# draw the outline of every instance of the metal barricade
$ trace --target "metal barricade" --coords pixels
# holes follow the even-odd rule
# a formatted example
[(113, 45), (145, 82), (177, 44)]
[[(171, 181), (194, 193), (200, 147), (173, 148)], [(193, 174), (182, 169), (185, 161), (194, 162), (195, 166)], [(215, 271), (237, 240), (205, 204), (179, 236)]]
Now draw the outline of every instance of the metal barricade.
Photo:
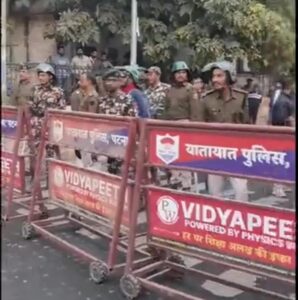
[[(46, 115), (42, 131), (42, 137), (37, 158), (33, 189), (34, 196), (31, 205), (31, 212), (37, 200), (36, 190), (41, 174), (41, 162), (47, 145), (58, 147), (57, 151), (57, 158), (48, 158), (48, 171), (49, 197), (45, 202), (56, 206), (61, 209), (61, 214), (52, 216), (43, 220), (34, 220), (30, 212), (28, 221), (23, 224), (22, 229), (23, 238), (30, 239), (37, 233), (83, 260), (88, 261), (91, 279), (98, 284), (105, 281), (111, 273), (123, 272), (125, 264), (125, 258), (119, 250), (120, 246), (124, 252), (127, 247), (127, 234), (130, 223), (130, 206), (133, 183), (128, 177), (130, 168), (136, 145), (136, 119), (77, 112), (54, 110), (49, 109)], [(121, 177), (95, 169), (90, 165), (79, 166), (73, 162), (66, 162), (61, 160), (60, 151), (63, 147), (78, 151), (82, 157), (99, 157), (103, 156), (123, 160)], [(88, 242), (77, 244), (77, 240), (58, 234), (69, 229), (76, 231), (83, 228), (96, 235), (107, 239), (109, 243), (98, 242), (95, 246), (101, 248), (102, 254), (98, 256), (99, 248), (95, 251), (93, 243), (89, 240), (90, 249), (86, 246)], [(153, 259), (147, 255), (144, 259), (144, 251), (137, 249), (140, 258), (135, 262), (136, 266), (141, 266)], [(80, 240), (84, 237), (80, 236)]]
[[(30, 143), (32, 139), (30, 132), (30, 117), (26, 108), (22, 107), (18, 108), (10, 106), (1, 106), (1, 113), (1, 177), (2, 175), (1, 185), (3, 188), (4, 195), (2, 197), (2, 219), (5, 221), (22, 217), (25, 217), (28, 211), (31, 193), (29, 181), (30, 171), (26, 173), (26, 166), (30, 166), (30, 163), (25, 164), (25, 159), (31, 160), (32, 156), (30, 150)], [(19, 208), (25, 209), (26, 213), (22, 214), (18, 213)]]
[[(293, 186), (295, 182), (295, 132), (293, 128), (271, 127), (267, 126), (261, 127), (241, 125), (171, 122), (144, 120), (140, 126), (140, 141), (136, 174), (136, 180), (133, 198), (129, 243), (125, 273), (120, 281), (121, 290), (128, 299), (138, 298), (143, 287), (172, 299), (197, 300), (202, 298), (188, 293), (177, 288), (182, 286), (181, 282), (175, 287), (166, 286), (165, 282), (161, 283), (165, 275), (174, 277), (186, 274), (213, 281), (254, 294), (264, 296), (268, 299), (291, 299), (291, 293), (295, 294), (295, 266), (296, 262), (295, 247), (295, 209), (288, 209), (245, 202), (241, 199), (231, 200), (220, 197), (196, 194), (159, 187), (153, 184), (144, 183), (143, 175), (147, 168), (162, 167), (173, 170), (200, 172), (239, 178), (281, 183)], [(155, 262), (138, 269), (133, 267), (136, 222), (140, 194), (143, 188), (146, 192), (148, 226), (147, 233), (147, 243)], [(180, 255), (204, 261), (208, 264), (215, 264), (219, 267), (226, 267), (271, 279), (278, 283), (269, 286), (253, 287), (221, 277), (206, 269), (201, 269), (199, 264), (195, 267), (186, 267)], [(279, 283), (287, 286), (287, 295), (277, 290)]]

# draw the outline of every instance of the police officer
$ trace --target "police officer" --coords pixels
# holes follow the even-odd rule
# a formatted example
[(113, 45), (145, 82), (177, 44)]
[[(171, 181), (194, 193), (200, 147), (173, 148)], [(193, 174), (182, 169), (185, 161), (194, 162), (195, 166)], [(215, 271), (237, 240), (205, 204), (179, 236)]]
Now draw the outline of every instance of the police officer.
[(24, 64), (21, 64), (19, 70), (19, 81), (17, 86), (11, 98), (12, 105), (15, 106), (21, 106), (28, 103), (33, 93), (33, 86), (32, 79), (30, 73), (30, 69), (28, 65)]
[[(103, 76), (103, 83), (107, 94), (99, 99), (98, 111), (100, 114), (104, 114), (122, 116), (136, 116), (137, 112), (132, 99), (129, 95), (125, 94), (121, 89), (122, 83), (122, 72), (117, 69), (111, 69), (106, 72)], [(107, 169), (109, 173), (119, 175), (123, 161), (119, 159), (117, 159), (110, 157), (107, 160), (103, 157), (98, 157), (98, 159), (101, 163), (101, 171)]]
[(148, 98), (150, 105), (151, 117), (153, 118), (157, 118), (161, 116), (163, 114), (165, 105), (165, 101), (167, 93), (170, 87), (169, 85), (160, 81), (161, 74), (161, 70), (158, 66), (153, 66), (148, 69), (147, 73), (147, 77), (148, 87), (145, 92), (145, 93)]
[[(37, 66), (37, 72), (39, 83), (38, 85), (34, 87), (32, 96), (30, 98), (28, 105), (29, 109), (31, 113), (31, 134), (33, 138), (33, 154), (36, 155), (38, 150), (39, 145), (41, 138), (41, 132), (45, 115), (48, 108), (55, 109), (66, 109), (66, 102), (64, 96), (63, 90), (56, 86), (56, 79), (55, 72), (52, 66), (46, 63), (42, 63)], [(58, 148), (52, 145), (46, 145), (46, 157), (54, 157), (57, 152)], [(31, 161), (31, 172), (33, 176), (34, 165), (34, 161)]]
[[(70, 96), (71, 109), (74, 111), (79, 111), (83, 112), (96, 113), (98, 112), (98, 108), (99, 98), (97, 84), (95, 77), (90, 74), (84, 73), (79, 76), (78, 87)], [(94, 156), (89, 153), (83, 151), (75, 150), (76, 157), (80, 160), (84, 167), (89, 167), (93, 165), (93, 160), (92, 157)]]
[(113, 69), (106, 72), (103, 77), (103, 84), (107, 94), (99, 98), (98, 112), (102, 114), (116, 115), (121, 116), (136, 116), (136, 111), (132, 102), (132, 98), (125, 94), (121, 89), (121, 78), (122, 74), (120, 70)]
[(190, 70), (186, 63), (182, 61), (178, 61), (173, 64), (172, 69), (172, 83), (167, 94), (165, 101), (165, 105), (163, 118), (170, 120), (195, 120), (198, 107), (198, 102), (193, 87), (190, 82), (191, 78)]
[[(172, 69), (172, 83), (166, 96), (165, 101), (164, 113), (162, 117), (163, 119), (179, 121), (189, 121), (196, 120), (196, 116), (198, 109), (198, 100), (195, 92), (190, 82), (191, 78), (190, 70), (186, 63), (182, 61), (178, 61), (173, 64)], [(190, 190), (192, 183), (192, 177), (191, 172), (185, 171), (171, 171), (170, 182), (170, 187), (177, 189)]]
[(54, 109), (66, 109), (66, 104), (63, 90), (56, 86), (56, 81), (55, 72), (52, 66), (46, 63), (42, 63), (37, 66), (37, 71), (39, 83), (38, 85), (34, 87), (33, 94), (29, 102), (29, 106), (31, 113), (31, 119), (32, 135), (35, 141), (35, 146), (37, 147), (39, 143), (41, 136), (41, 130), (46, 110), (49, 108)]
[[(226, 60), (209, 64), (203, 68), (203, 72), (209, 72), (211, 76), (211, 80), (213, 88), (205, 94), (201, 103), (198, 116), (198, 121), (222, 123), (231, 123), (238, 124), (249, 123), (248, 103), (247, 98), (247, 92), (233, 87), (236, 80), (236, 73), (232, 64)], [(248, 201), (247, 183), (247, 179), (233, 178), (229, 178), (229, 179), (233, 188), (235, 191), (235, 196), (237, 200)], [(216, 175), (208, 175), (208, 184), (209, 192), (213, 195), (222, 196), (224, 185), (224, 177)]]
[(80, 111), (84, 112), (97, 113), (98, 111), (99, 96), (97, 90), (97, 83), (95, 78), (90, 74), (84, 73), (80, 75), (79, 83), (78, 81), (79, 88), (73, 92), (70, 98), (71, 105), (71, 109), (74, 111)]

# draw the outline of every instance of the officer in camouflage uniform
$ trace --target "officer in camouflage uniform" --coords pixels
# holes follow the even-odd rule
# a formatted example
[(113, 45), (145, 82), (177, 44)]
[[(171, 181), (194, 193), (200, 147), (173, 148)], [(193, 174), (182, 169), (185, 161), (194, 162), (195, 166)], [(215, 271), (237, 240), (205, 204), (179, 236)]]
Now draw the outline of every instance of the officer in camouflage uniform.
[[(42, 63), (37, 66), (38, 77), (40, 84), (34, 87), (33, 94), (29, 102), (29, 107), (31, 114), (31, 133), (34, 139), (34, 143), (35, 153), (37, 152), (41, 137), (41, 131), (46, 111), (48, 108), (55, 109), (66, 109), (66, 102), (64, 98), (63, 90), (55, 85), (56, 78), (55, 77), (55, 72), (52, 66), (48, 64)], [(47, 148), (47, 157), (53, 157), (55, 153), (55, 147), (48, 145)]]
[[(166, 96), (165, 101), (165, 106), (163, 116), (163, 118), (167, 120), (178, 121), (183, 121), (187, 122), (196, 120), (196, 118), (198, 111), (198, 107), (199, 103), (198, 98), (194, 90), (192, 85), (190, 84), (191, 76), (189, 68), (185, 62), (181, 61), (174, 63), (172, 67), (172, 84)], [(170, 184), (172, 188), (178, 189), (182, 189), (188, 191), (190, 190), (192, 183), (192, 176), (191, 172), (185, 171), (176, 171), (171, 171)]]
[(17, 86), (12, 95), (11, 100), (13, 106), (22, 106), (28, 103), (32, 95), (34, 86), (29, 72), (30, 70), (28, 65), (24, 64), (21, 64), (19, 70), (19, 82)]
[(154, 118), (160, 118), (162, 115), (164, 111), (166, 95), (170, 87), (170, 85), (161, 82), (160, 79), (161, 74), (161, 70), (158, 66), (153, 66), (148, 69), (147, 74), (148, 89), (146, 89), (145, 93), (149, 101), (150, 107), (151, 117)]
[[(211, 77), (211, 81), (213, 86), (213, 90), (209, 91), (203, 96), (203, 100), (201, 103), (197, 121), (207, 122), (240, 124), (249, 123), (248, 103), (247, 98), (247, 92), (233, 87), (236, 80), (236, 73), (232, 64), (227, 61), (221, 61), (206, 65), (203, 70), (204, 73), (209, 72)], [(235, 191), (235, 197), (237, 200), (248, 201), (247, 181), (246, 179), (234, 178), (230, 177), (229, 179), (233, 188)], [(224, 185), (224, 177), (216, 175), (208, 175), (208, 187), (211, 195), (222, 196)]]
[[(107, 95), (99, 98), (98, 112), (101, 114), (104, 114), (120, 116), (129, 116), (133, 117), (136, 116), (136, 110), (133, 104), (132, 98), (128, 95), (121, 91), (121, 78), (122, 74), (120, 70), (112, 69), (104, 74), (103, 79), (105, 90), (107, 91)], [(109, 157), (107, 161), (107, 168), (109, 172), (113, 174), (120, 175), (121, 166), (123, 162), (122, 160)], [(102, 161), (103, 165), (106, 162)], [(100, 159), (103, 160), (103, 158)]]
[(120, 79), (122, 75), (120, 70), (113, 69), (104, 74), (103, 78), (105, 90), (107, 91), (107, 96), (100, 97), (99, 101), (98, 112), (102, 114), (105, 114), (121, 116), (136, 116), (136, 111), (132, 102), (131, 98), (120, 90), (121, 86)]

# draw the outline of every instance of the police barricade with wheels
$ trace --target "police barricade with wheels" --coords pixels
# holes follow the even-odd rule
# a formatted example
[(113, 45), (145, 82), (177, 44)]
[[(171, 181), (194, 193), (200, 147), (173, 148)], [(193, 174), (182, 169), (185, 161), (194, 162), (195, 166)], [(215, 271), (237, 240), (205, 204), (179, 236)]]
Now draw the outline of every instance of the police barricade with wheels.
[[(129, 243), (125, 273), (119, 282), (123, 294), (130, 299), (136, 299), (143, 287), (176, 300), (181, 299), (193, 300), (202, 299), (179, 289), (181, 282), (176, 285), (171, 280), (167, 287), (165, 279), (188, 274), (210, 280), (247, 292), (262, 295), (271, 299), (289, 299), (294, 291), (295, 259), (295, 220), (294, 203), (288, 203), (293, 209), (258, 204), (240, 199), (232, 200), (221, 197), (198, 194), (158, 187), (154, 184), (142, 184), (142, 176), (147, 168), (153, 167), (192, 172), (202, 172), (241, 179), (247, 179), (294, 186), (295, 180), (295, 131), (291, 128), (195, 123), (185, 123), (145, 120), (141, 122), (138, 161), (133, 199)], [(152, 263), (138, 269), (133, 268), (135, 231), (139, 196), (143, 188), (146, 193), (148, 226), (147, 242), (153, 256), (157, 259)], [(228, 279), (218, 275), (218, 269), (224, 267), (267, 278), (267, 287), (258, 282), (258, 287), (247, 286), (242, 282)], [(197, 260), (197, 266), (185, 267), (183, 256)], [(284, 293), (277, 289), (284, 285)], [(193, 289), (199, 286), (195, 280)], [(200, 267), (199, 261), (204, 262), (204, 266)]]
[[(130, 202), (133, 185), (133, 181), (129, 180), (129, 170), (135, 150), (136, 142), (136, 119), (77, 112), (54, 110), (48, 110), (42, 129), (42, 139), (39, 147), (33, 187), (33, 195), (41, 174), (41, 162), (48, 147), (56, 147), (56, 157), (47, 159), (49, 191), (49, 197), (45, 202), (61, 209), (62, 214), (51, 216), (43, 220), (33, 220), (31, 212), (22, 227), (23, 238), (28, 239), (32, 238), (35, 233), (39, 234), (72, 253), (76, 256), (89, 263), (90, 276), (94, 282), (101, 283), (108, 277), (112, 270), (115, 273), (123, 271), (125, 264), (125, 256), (118, 251), (120, 246), (125, 253), (126, 241), (130, 220)], [(92, 158), (100, 160), (103, 156), (122, 160), (123, 164), (120, 176), (97, 170), (92, 164)], [(80, 166), (74, 161), (61, 161), (61, 151), (64, 147), (70, 149), (82, 158), (84, 166)], [(140, 266), (152, 260), (148, 255), (144, 258), (145, 252), (139, 249), (137, 254), (141, 257), (136, 261), (136, 265)], [(76, 233), (81, 230), (89, 232), (88, 237)], [(31, 209), (38, 197), (32, 197)], [(111, 243), (104, 243), (100, 237), (106, 238)], [(71, 232), (67, 235), (66, 230)]]
[[(4, 195), (2, 195), (2, 219), (6, 221), (26, 216), (29, 206), (31, 192), (28, 183), (30, 173), (26, 172), (26, 168), (30, 165), (26, 159), (31, 159), (31, 154), (29, 145), (32, 139), (30, 132), (30, 118), (27, 109), (24, 107), (17, 108), (12, 106), (1, 106), (1, 177), (2, 175), (1, 186), (3, 189)], [(23, 213), (19, 213), (20, 209)]]

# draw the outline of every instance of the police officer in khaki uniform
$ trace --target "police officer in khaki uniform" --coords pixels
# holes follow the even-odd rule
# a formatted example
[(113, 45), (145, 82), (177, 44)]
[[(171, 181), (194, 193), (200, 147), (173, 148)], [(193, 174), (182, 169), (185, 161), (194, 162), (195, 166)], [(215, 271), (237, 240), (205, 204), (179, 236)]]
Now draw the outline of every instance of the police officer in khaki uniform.
[(85, 73), (80, 75), (80, 78), (78, 84), (79, 84), (79, 88), (73, 92), (70, 98), (71, 105), (71, 109), (74, 111), (80, 111), (84, 112), (97, 113), (98, 111), (99, 96), (97, 90), (97, 84), (96, 80), (92, 75)]
[(198, 103), (197, 99), (196, 94), (191, 83), (190, 84), (191, 78), (190, 70), (186, 63), (182, 61), (178, 61), (173, 64), (172, 69), (172, 83), (166, 96), (165, 103), (163, 119), (174, 120), (195, 120), (198, 107)]
[[(233, 87), (236, 79), (236, 73), (232, 64), (227, 61), (222, 61), (209, 64), (204, 67), (202, 71), (204, 72), (210, 72), (213, 89), (204, 94), (202, 101), (200, 103), (200, 107), (197, 121), (221, 123), (229, 123), (240, 124), (249, 123), (248, 103), (247, 98), (247, 92)], [(229, 178), (229, 179), (233, 188), (235, 191), (235, 200), (248, 201), (247, 181), (246, 179), (234, 178)], [(216, 175), (208, 175), (208, 185), (210, 194), (218, 196), (222, 196), (224, 185), (224, 177)]]
[[(190, 70), (186, 63), (182, 61), (178, 61), (173, 64), (172, 69), (172, 82), (171, 86), (166, 94), (164, 105), (164, 112), (160, 119), (163, 119), (177, 121), (183, 121), (187, 122), (196, 120), (197, 116), (198, 108), (198, 99), (191, 83), (190, 84), (191, 78)], [(175, 189), (181, 189), (186, 191), (190, 190), (192, 183), (192, 176), (191, 172), (187, 171), (178, 171), (172, 170), (170, 180), (170, 186)]]
[(19, 81), (17, 86), (11, 98), (11, 102), (13, 106), (21, 106), (28, 103), (30, 99), (33, 95), (34, 87), (31, 76), (29, 66), (25, 64), (21, 64), (19, 70)]
[[(79, 83), (78, 81), (79, 88), (73, 92), (70, 98), (71, 108), (73, 111), (77, 111), (93, 113), (97, 113), (98, 111), (99, 96), (97, 90), (97, 83), (95, 77), (86, 73), (80, 75)], [(81, 161), (84, 167), (90, 167), (93, 165), (94, 161), (93, 157), (90, 153), (82, 152), (75, 150), (76, 157)]]

